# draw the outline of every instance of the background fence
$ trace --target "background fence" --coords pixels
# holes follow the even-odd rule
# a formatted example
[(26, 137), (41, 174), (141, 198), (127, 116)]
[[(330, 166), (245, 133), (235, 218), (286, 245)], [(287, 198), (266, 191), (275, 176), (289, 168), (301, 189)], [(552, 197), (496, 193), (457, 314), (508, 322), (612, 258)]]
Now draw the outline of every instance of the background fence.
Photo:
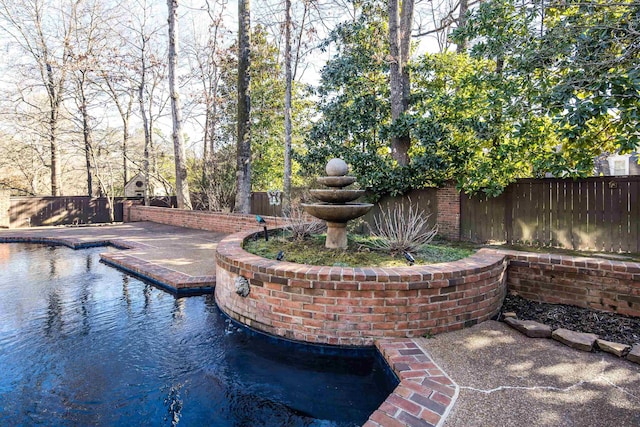
[[(101, 223), (109, 223), (109, 200), (105, 198), (93, 198), (86, 196), (74, 196), (70, 197), (10, 197), (9, 224), (10, 228), (19, 227)], [(114, 211), (115, 221), (122, 221), (122, 198), (116, 198), (114, 205)]]
[(509, 186), (501, 196), (489, 199), (461, 194), (461, 239), (479, 242), (497, 241), (569, 248), (620, 252), (640, 252), (640, 206), (638, 199), (640, 188), (640, 176), (626, 177), (596, 177), (577, 180), (567, 179), (523, 179)]
[[(351, 224), (362, 232), (368, 231), (367, 224), (374, 226), (373, 218), (383, 210), (391, 209), (400, 202), (406, 206), (411, 203), (426, 213), (431, 213), (430, 223), (438, 222), (441, 227), (440, 235), (478, 242), (497, 241), (518, 244), (561, 247), (580, 250), (596, 250), (614, 252), (640, 252), (640, 176), (625, 177), (599, 177), (576, 180), (568, 179), (523, 179), (509, 186), (503, 194), (494, 198), (459, 194), (452, 190), (445, 196), (442, 190), (433, 189), (415, 190), (403, 197), (387, 197), (380, 200), (368, 214)], [(81, 224), (109, 222), (108, 200), (103, 198), (75, 197), (10, 197), (6, 192), (0, 195), (0, 227), (17, 227), (47, 225)], [(252, 213), (268, 216), (281, 216), (281, 206), (270, 206), (266, 193), (252, 193)], [(175, 198), (153, 199), (152, 206), (175, 206)], [(115, 221), (122, 221), (122, 197), (115, 200)], [(449, 231), (442, 227), (448, 220), (451, 226)]]

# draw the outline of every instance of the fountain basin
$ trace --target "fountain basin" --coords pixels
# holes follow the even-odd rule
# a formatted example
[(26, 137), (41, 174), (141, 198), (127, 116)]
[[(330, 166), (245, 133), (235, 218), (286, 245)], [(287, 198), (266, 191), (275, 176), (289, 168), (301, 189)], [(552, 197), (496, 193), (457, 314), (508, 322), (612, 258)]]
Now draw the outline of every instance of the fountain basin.
[(309, 214), (319, 219), (334, 223), (345, 223), (350, 220), (357, 218), (367, 213), (373, 206), (373, 204), (365, 203), (350, 203), (348, 204), (339, 205), (325, 204), (302, 204), (303, 209)]
[(318, 177), (317, 180), (319, 183), (328, 187), (336, 187), (340, 188), (345, 187), (356, 182), (356, 178), (352, 176), (325, 176), (323, 177)]
[(365, 190), (349, 190), (327, 189), (317, 189), (313, 190), (310, 190), (310, 194), (315, 198), (323, 202), (332, 203), (338, 203), (342, 204), (354, 201), (360, 197), (365, 194)]

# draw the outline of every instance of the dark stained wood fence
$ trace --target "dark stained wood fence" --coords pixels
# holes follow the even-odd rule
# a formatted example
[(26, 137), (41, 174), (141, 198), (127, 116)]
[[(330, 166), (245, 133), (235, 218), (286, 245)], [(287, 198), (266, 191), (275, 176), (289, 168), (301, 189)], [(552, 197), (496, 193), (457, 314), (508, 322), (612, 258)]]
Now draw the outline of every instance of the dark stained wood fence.
[[(71, 197), (11, 197), (9, 215), (11, 228), (19, 227), (82, 224), (109, 223), (109, 200), (105, 198), (91, 198), (87, 196), (73, 196)], [(115, 221), (122, 221), (123, 210), (122, 205), (122, 198), (116, 198), (115, 203)]]
[(359, 220), (354, 221), (360, 225), (356, 228), (358, 232), (368, 233), (369, 227), (375, 229), (375, 217), (380, 218), (381, 212), (393, 214), (395, 207), (399, 205), (403, 205), (404, 213), (408, 215), (409, 205), (425, 215), (430, 215), (429, 220), (429, 225), (434, 225), (437, 220), (437, 188), (425, 188), (427, 189), (412, 190), (408, 193), (402, 196), (393, 197), (389, 196), (384, 197), (374, 204), (373, 208)]
[(282, 216), (282, 205), (269, 205), (269, 199), (266, 192), (251, 192), (251, 213), (253, 214), (269, 216)]
[(598, 177), (575, 180), (569, 179), (523, 179), (509, 186), (503, 194), (496, 198), (472, 197), (461, 195), (461, 238), (478, 242), (497, 241), (559, 247), (580, 250), (594, 250), (614, 252), (640, 252), (640, 176), (627, 177)]
[[(282, 204), (276, 205), (270, 205), (268, 196), (266, 192), (252, 192), (250, 204), (251, 208), (251, 213), (253, 214), (269, 216), (283, 216), (282, 211)], [(308, 191), (302, 188), (292, 188), (292, 197), (294, 201), (298, 200), (306, 203), (310, 198)], [(281, 201), (283, 196), (281, 194)]]

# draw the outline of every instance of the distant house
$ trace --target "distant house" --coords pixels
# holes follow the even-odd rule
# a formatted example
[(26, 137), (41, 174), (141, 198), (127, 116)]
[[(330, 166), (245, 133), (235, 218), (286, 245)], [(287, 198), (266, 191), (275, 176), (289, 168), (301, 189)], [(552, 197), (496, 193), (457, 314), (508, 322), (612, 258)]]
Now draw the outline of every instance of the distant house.
[[(143, 173), (139, 172), (126, 183), (124, 187), (124, 193), (125, 197), (143, 197), (147, 186), (146, 180)], [(151, 186), (149, 186), (149, 197), (158, 197), (167, 196), (165, 189), (157, 180), (151, 178)]]
[(635, 151), (631, 153), (622, 155), (618, 154), (604, 154), (597, 159), (596, 158), (594, 174), (597, 176), (619, 176), (640, 175), (639, 153)]

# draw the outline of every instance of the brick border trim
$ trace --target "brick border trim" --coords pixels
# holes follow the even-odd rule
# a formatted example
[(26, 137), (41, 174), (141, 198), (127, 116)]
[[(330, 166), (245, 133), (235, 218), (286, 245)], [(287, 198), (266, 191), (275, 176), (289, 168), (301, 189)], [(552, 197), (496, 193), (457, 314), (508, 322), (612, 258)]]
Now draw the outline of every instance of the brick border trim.
[(136, 257), (126, 253), (127, 249), (143, 248), (148, 245), (138, 242), (121, 239), (98, 239), (89, 241), (71, 238), (31, 237), (15, 234), (11, 236), (0, 236), (0, 243), (35, 243), (61, 245), (66, 246), (75, 250), (92, 247), (110, 246), (125, 250), (125, 252), (108, 252), (100, 254), (100, 259), (106, 263), (143, 279), (148, 280), (170, 292), (180, 296), (195, 294), (212, 293), (216, 282), (216, 276), (192, 276)]
[(425, 351), (411, 339), (402, 340), (382, 340), (376, 341), (376, 346), (394, 372), (400, 380), (400, 384), (396, 388), (370, 417), (363, 427), (393, 427), (397, 426), (422, 427), (433, 427), (442, 425), (456, 402), (459, 392), (459, 387), (431, 358)]
[[(217, 248), (216, 287), (215, 291), (216, 301), (221, 310), (239, 322), (272, 335), (313, 343), (347, 346), (372, 346), (376, 339), (416, 337), (461, 329), (491, 318), (499, 311), (506, 291), (506, 256), (492, 250), (482, 249), (470, 257), (454, 262), (422, 266), (387, 268), (364, 268), (313, 266), (266, 259), (244, 251), (241, 244), (254, 233), (244, 232), (229, 236), (221, 241)], [(251, 292), (245, 299), (235, 293), (235, 281), (240, 275), (249, 281)]]

